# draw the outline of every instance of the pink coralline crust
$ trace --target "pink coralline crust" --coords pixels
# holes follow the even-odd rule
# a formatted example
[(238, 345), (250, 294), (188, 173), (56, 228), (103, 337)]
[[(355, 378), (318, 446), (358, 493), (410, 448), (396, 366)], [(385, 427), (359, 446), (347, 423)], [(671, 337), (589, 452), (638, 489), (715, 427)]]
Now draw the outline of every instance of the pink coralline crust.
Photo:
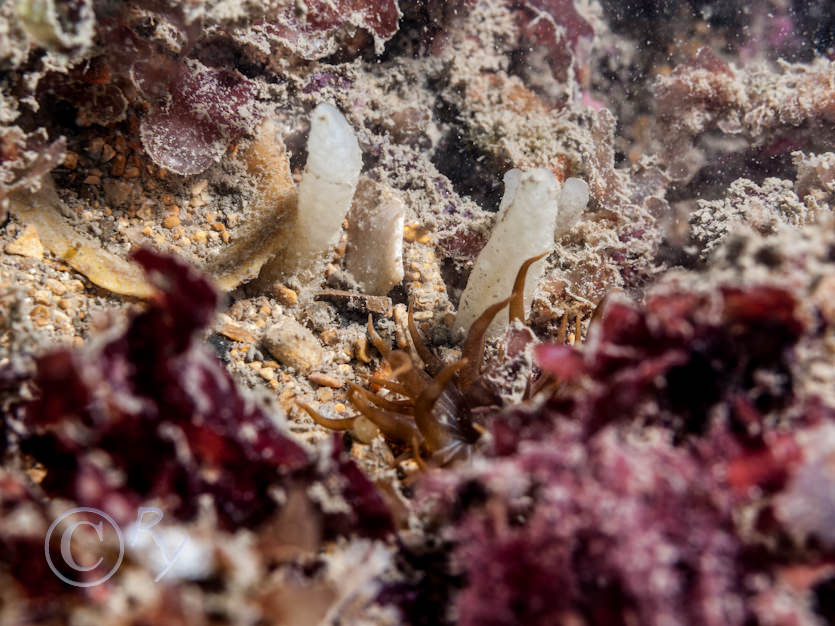
[[(574, 0), (504, 0), (504, 4), (510, 9), (518, 29), (519, 45), (524, 50), (541, 47), (547, 51), (546, 57), (553, 73), (559, 80), (565, 80), (569, 69), (573, 66), (575, 71), (585, 64), (586, 51), (585, 44), (591, 43), (595, 33), (591, 25), (576, 9)], [(435, 39), (431, 47), (434, 54), (440, 54), (446, 47), (448, 35), (457, 26), (454, 17), (471, 10), (476, 3), (472, 0), (445, 0), (429, 3), (422, 18), (427, 25), (428, 36)], [(423, 3), (416, 3), (419, 8), (407, 7), (406, 12), (412, 16), (424, 8)]]
[(28, 133), (16, 126), (0, 128), (0, 203), (12, 191), (38, 185), (41, 177), (60, 164), (64, 156), (66, 143), (63, 136), (49, 143), (46, 132), (42, 129)]
[(832, 85), (833, 62), (821, 59), (810, 65), (784, 65), (777, 72), (760, 69), (742, 70), (731, 67), (708, 49), (701, 49), (690, 64), (676, 68), (672, 75), (658, 77), (655, 87), (659, 122), (659, 136), (663, 137), (664, 157), (669, 161), (671, 176), (684, 179), (692, 173), (693, 142), (706, 131), (718, 130), (724, 133), (742, 135), (753, 145), (762, 145), (791, 130), (793, 134), (792, 150), (801, 146), (822, 151), (830, 150), (835, 139), (830, 129), (835, 116), (835, 90)]
[(313, 456), (287, 436), (253, 400), (240, 394), (230, 375), (204, 344), (195, 340), (195, 333), (207, 325), (214, 313), (217, 296), (205, 278), (180, 261), (143, 249), (134, 255), (158, 290), (147, 309), (132, 318), (125, 332), (99, 346), (79, 351), (60, 350), (39, 357), (34, 382), (39, 392), (37, 398), (21, 408), (27, 429), (20, 441), (20, 449), (43, 466), (47, 473), (41, 485), (48, 494), (107, 511), (120, 522), (129, 520), (138, 505), (151, 498), (161, 498), (170, 514), (188, 520), (196, 514), (199, 495), (211, 494), (223, 528), (253, 527), (268, 518), (278, 506), (270, 492), (272, 486), (308, 486), (321, 479), (320, 470), (336, 481), (334, 497), (345, 497), (350, 504), (348, 513), (324, 514), (320, 524), (328, 535), (357, 534), (379, 537), (391, 532), (391, 518), (373, 484), (339, 451), (318, 466)]
[[(145, 150), (156, 163), (178, 174), (191, 175), (202, 172), (223, 155), (229, 143), (256, 125), (261, 113), (256, 100), (254, 83), (233, 70), (207, 68), (198, 62), (172, 64), (167, 80), (168, 98), (156, 102), (140, 123), (140, 133)], [(140, 77), (139, 84), (148, 83), (161, 84), (146, 77), (150, 73), (157, 73), (159, 67), (151, 71), (152, 59), (141, 67), (135, 66), (134, 75)]]
[(351, 45), (341, 46), (345, 39), (354, 37), (356, 28), (374, 37), (376, 52), (382, 52), (382, 45), (397, 32), (400, 11), (396, 0), (308, 0), (305, 4), (305, 12), (299, 12), (295, 2), (288, 2), (283, 9), (279, 9), (280, 19), (271, 18), (259, 26), (269, 35), (276, 38), (295, 54), (307, 60), (316, 60), (335, 53), (342, 48), (351, 48)]
[[(763, 286), (744, 289), (728, 287), (714, 293), (659, 293), (649, 297), (642, 309), (626, 302), (615, 302), (606, 307), (601, 323), (595, 328), (583, 352), (561, 346), (538, 345), (536, 354), (542, 368), (563, 380), (580, 379), (581, 392), (566, 397), (572, 405), (571, 412), (591, 433), (608, 423), (632, 418), (642, 403), (652, 400), (649, 418), (676, 426), (683, 433), (704, 432), (711, 407), (739, 395), (747, 397), (763, 412), (780, 408), (790, 401), (792, 389), (790, 367), (793, 347), (805, 328), (796, 314), (796, 303), (792, 295), (777, 288)], [(763, 374), (769, 374), (772, 387), (763, 383)], [(587, 391), (583, 379), (592, 382)]]
[(791, 371), (794, 347), (804, 334), (819, 332), (803, 323), (792, 294), (766, 285), (689, 292), (655, 290), (641, 306), (622, 301), (609, 302), (582, 349), (547, 344), (536, 347), (538, 365), (562, 382), (557, 393), (545, 403), (514, 407), (491, 419), (492, 444), (481, 464), (428, 475), (419, 486), (417, 503), (454, 548), (446, 579), (461, 589), (452, 602), (456, 624), (470, 626), (579, 623), (592, 624), (771, 625), (775, 600), (780, 595), (785, 623), (812, 624), (827, 612), (813, 615), (812, 594), (831, 577), (834, 541), (825, 512), (833, 510), (831, 457), (835, 435), (835, 412), (813, 398), (795, 398)]
[(140, 122), (140, 134), (144, 149), (156, 164), (180, 175), (192, 175), (202, 172), (222, 156), (230, 143), (257, 125), (262, 113), (256, 97), (255, 83), (233, 69), (207, 67), (190, 56), (202, 34), (200, 21), (188, 22), (180, 10), (160, 3), (127, 2), (106, 10), (101, 7), (97, 29), (101, 46), (96, 57), (85, 60), (67, 74), (52, 73), (46, 76), (38, 88), (39, 94), (47, 93), (72, 103), (77, 109), (77, 124), (84, 126), (92, 124), (109, 125), (123, 120), (129, 107), (137, 103), (149, 109)]
[[(9, 590), (8, 578), (9, 574), (23, 592), (34, 602), (49, 602), (65, 588), (57, 577), (51, 573), (44, 557), (44, 542), (38, 524), (46, 526), (48, 517), (44, 503), (38, 499), (23, 477), (4, 469), (0, 469), (0, 553), (2, 560), (0, 567), (0, 577), (5, 591)], [(25, 525), (13, 521), (17, 519), (29, 519), (31, 524)]]
[(543, 45), (549, 50), (548, 59), (553, 71), (562, 78), (581, 50), (582, 40), (590, 41), (595, 35), (592, 27), (575, 8), (573, 0), (513, 0), (509, 3), (514, 10), (521, 37), (531, 45)]
[(467, 584), (455, 601), (456, 623), (465, 626), (538, 625), (568, 623), (609, 624), (743, 624), (750, 615), (739, 600), (754, 593), (746, 588), (744, 547), (732, 530), (731, 501), (714, 475), (704, 471), (698, 458), (667, 443), (630, 442), (610, 427), (585, 442), (580, 428), (561, 425), (539, 439), (526, 441), (524, 450), (476, 471), (463, 470), (457, 479), (441, 479), (433, 488), (459, 480), (456, 492), (463, 497), (477, 481), (484, 491), (480, 499), (452, 497), (465, 511), (447, 533), (456, 544), (453, 569), (463, 571)]
[[(107, 34), (112, 45), (123, 48), (114, 54), (114, 64), (121, 67), (120, 73), (128, 76), (142, 97), (150, 103), (150, 109), (140, 122), (140, 136), (145, 150), (156, 164), (181, 175), (194, 175), (205, 170), (222, 156), (229, 144), (256, 126), (262, 114), (256, 95), (256, 84), (233, 69), (210, 68), (196, 60), (159, 50), (153, 39), (147, 40), (130, 28), (121, 23)], [(184, 53), (189, 51), (199, 34), (192, 25), (185, 25), (179, 16), (158, 14), (157, 20), (180, 33)], [(122, 20), (129, 25), (130, 11), (126, 10)], [(126, 41), (131, 45), (119, 44)]]

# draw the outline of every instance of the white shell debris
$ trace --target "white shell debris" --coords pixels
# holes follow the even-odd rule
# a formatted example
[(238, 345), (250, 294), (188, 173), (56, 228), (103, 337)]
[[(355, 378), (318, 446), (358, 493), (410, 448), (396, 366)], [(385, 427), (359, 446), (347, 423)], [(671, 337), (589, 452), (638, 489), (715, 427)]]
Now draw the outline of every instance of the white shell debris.
[(589, 201), (589, 186), (584, 180), (577, 178), (567, 178), (564, 183), (559, 198), (559, 210), (557, 218), (556, 231), (556, 236), (560, 237), (567, 233), (579, 220)]
[(346, 268), (356, 281), (363, 292), (370, 295), (384, 295), (404, 278), (402, 254), (405, 206), (401, 199), (387, 186), (363, 178), (358, 185), (352, 208), (348, 218), (348, 235), (346, 257)]
[[(526, 172), (516, 169), (508, 171), (504, 176), (505, 191), (491, 236), (476, 261), (461, 299), (454, 327), (455, 332), (463, 333), (491, 305), (509, 296), (518, 270), (525, 260), (552, 250), (558, 210), (559, 183), (553, 173), (542, 168)], [(525, 286), (525, 304), (529, 305), (535, 287), (544, 269), (544, 259), (532, 265), (529, 269)], [(507, 325), (506, 309), (497, 314), (488, 331), (488, 337), (496, 337)]]
[(362, 154), (353, 130), (340, 111), (330, 104), (320, 104), (313, 111), (308, 142), (308, 156), (304, 174), (298, 190), (298, 214), (294, 233), (284, 254), (283, 269), (284, 276), (297, 275), (304, 281), (313, 280), (320, 275), (319, 269), (324, 262), (324, 255), (338, 240), (342, 224), (350, 207), (362, 166)]

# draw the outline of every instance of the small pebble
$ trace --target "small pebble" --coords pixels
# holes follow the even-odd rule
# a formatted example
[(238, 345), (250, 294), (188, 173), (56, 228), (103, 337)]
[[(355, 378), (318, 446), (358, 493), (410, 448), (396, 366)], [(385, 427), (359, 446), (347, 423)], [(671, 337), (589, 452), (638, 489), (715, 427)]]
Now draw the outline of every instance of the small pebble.
[(33, 322), (38, 326), (45, 326), (49, 321), (49, 310), (46, 306), (42, 304), (38, 304), (31, 309), (30, 313), (30, 317)]
[(104, 146), (104, 138), (98, 137), (91, 140), (87, 145), (84, 150), (91, 159), (95, 160), (99, 160)]
[(293, 290), (277, 282), (273, 284), (272, 289), (273, 294), (279, 303), (285, 306), (294, 306), (298, 301), (298, 294)]
[(154, 211), (152, 206), (148, 202), (138, 209), (136, 215), (141, 219), (148, 221), (152, 219), (154, 215)]
[(361, 416), (355, 421), (351, 431), (353, 436), (362, 443), (371, 443), (380, 430), (369, 420), (365, 416)]
[(342, 381), (332, 376), (321, 373), (314, 372), (309, 375), (308, 378), (311, 382), (326, 387), (337, 389), (342, 387)]
[(194, 184), (191, 189), (191, 195), (194, 197), (200, 196), (208, 187), (208, 179), (201, 179)]
[(71, 325), (71, 319), (65, 314), (60, 311), (52, 311), (52, 317), (55, 325), (61, 328), (69, 328)]
[(424, 228), (417, 223), (404, 226), (404, 235), (403, 233), (404, 240), (408, 242), (429, 243), (431, 240), (428, 234)]
[(323, 351), (318, 340), (312, 332), (290, 317), (282, 316), (266, 330), (263, 341), (266, 348), (279, 362), (303, 372), (309, 372), (320, 365), (324, 357)]
[(78, 154), (69, 150), (65, 155), (63, 163), (64, 167), (73, 170), (77, 167), (78, 159)]
[(123, 175), (125, 171), (126, 162), (126, 158), (124, 154), (118, 153), (113, 160), (111, 166), (111, 176), (119, 177)]
[(168, 229), (171, 229), (175, 227), (180, 225), (180, 218), (176, 215), (168, 215), (163, 221), (163, 226)]
[(320, 333), (320, 338), (323, 343), (328, 346), (332, 346), (339, 342), (339, 337), (337, 333), (334, 329), (330, 328)]
[(107, 162), (114, 158), (116, 152), (114, 148), (110, 145), (105, 143), (102, 149), (101, 153), (100, 162)]

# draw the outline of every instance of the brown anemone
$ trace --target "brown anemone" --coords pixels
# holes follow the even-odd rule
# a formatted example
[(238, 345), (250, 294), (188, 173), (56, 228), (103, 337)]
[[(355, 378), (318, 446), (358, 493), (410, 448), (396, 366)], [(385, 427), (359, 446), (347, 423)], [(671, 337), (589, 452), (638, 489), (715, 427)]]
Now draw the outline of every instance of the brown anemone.
[[(350, 382), (348, 397), (360, 415), (342, 419), (327, 418), (305, 403), (297, 402), (317, 424), (332, 430), (350, 430), (361, 415), (377, 426), (388, 442), (410, 447), (416, 461), (422, 465), (425, 458), (438, 465), (446, 465), (454, 460), (467, 457), (484, 430), (476, 420), (476, 414), (500, 401), (482, 380), (481, 372), (486, 332), (496, 314), (507, 305), (510, 323), (517, 319), (525, 323), (523, 296), (527, 271), (532, 264), (542, 258), (544, 254), (526, 260), (518, 270), (511, 296), (487, 308), (471, 326), (463, 343), (461, 359), (446, 365), (425, 343), (415, 323), (411, 304), (408, 313), (408, 327), (413, 345), (424, 366), (420, 367), (405, 350), (392, 349), (376, 332), (370, 314), (368, 321), (369, 338), (392, 370), (391, 379), (363, 376), (369, 384), (390, 392), (384, 396)], [(533, 384), (529, 383), (526, 396), (532, 396), (551, 382), (540, 379)], [(564, 342), (567, 320), (564, 316), (558, 338)], [(578, 315), (575, 339), (579, 337), (580, 319)]]

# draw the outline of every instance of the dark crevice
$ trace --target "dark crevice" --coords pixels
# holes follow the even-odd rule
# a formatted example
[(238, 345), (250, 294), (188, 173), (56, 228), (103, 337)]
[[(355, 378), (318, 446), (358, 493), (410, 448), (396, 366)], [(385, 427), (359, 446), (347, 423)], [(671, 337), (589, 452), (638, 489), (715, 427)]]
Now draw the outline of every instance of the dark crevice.
[(790, 150), (772, 154), (767, 152), (762, 148), (753, 148), (743, 151), (724, 154), (710, 159), (708, 163), (697, 172), (687, 184), (672, 184), (666, 196), (671, 203), (692, 199), (715, 200), (725, 197), (729, 185), (737, 179), (745, 178), (761, 185), (766, 178), (774, 177), (790, 180), (796, 179), (796, 168), (793, 163)]
[(503, 173), (510, 168), (509, 164), (499, 163), (490, 155), (482, 151), (467, 140), (463, 134), (454, 127), (441, 139), (431, 160), (439, 171), (449, 179), (456, 193), (471, 199), (485, 211), (496, 212), (500, 204), (504, 188), (502, 181)]

